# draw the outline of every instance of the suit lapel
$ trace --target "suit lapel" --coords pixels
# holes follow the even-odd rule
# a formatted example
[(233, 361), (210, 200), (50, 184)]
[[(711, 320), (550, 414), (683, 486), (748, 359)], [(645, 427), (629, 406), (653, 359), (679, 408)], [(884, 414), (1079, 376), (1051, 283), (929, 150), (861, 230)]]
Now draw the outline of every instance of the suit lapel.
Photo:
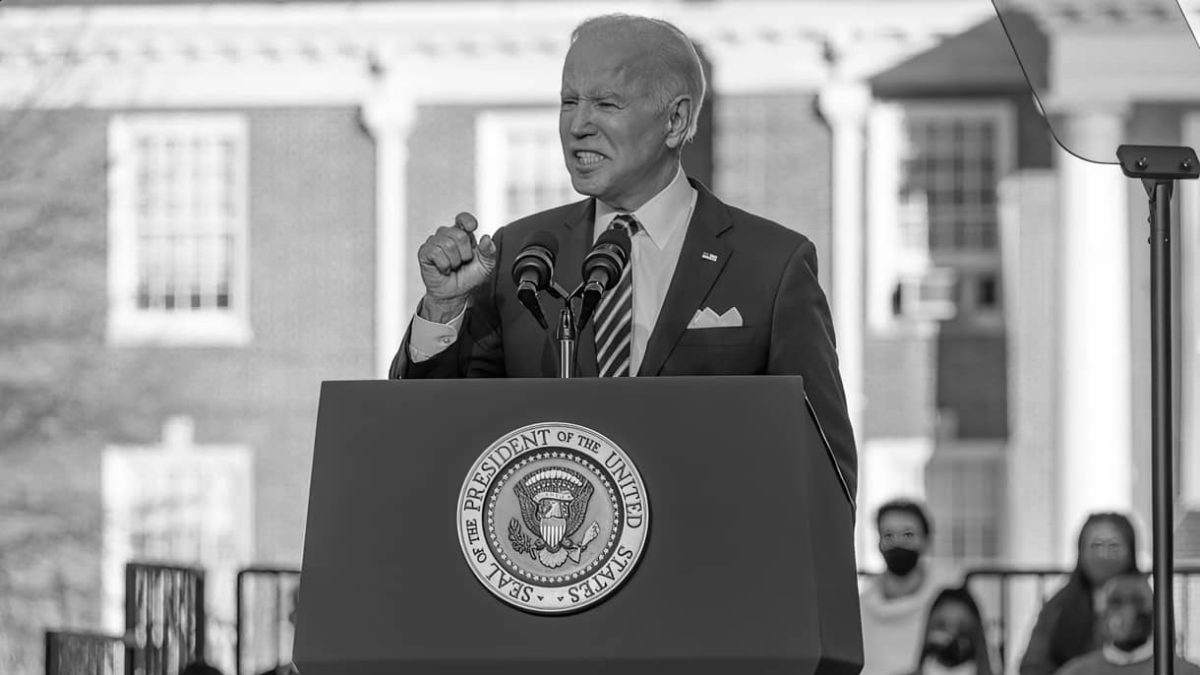
[[(565, 233), (560, 240), (560, 248), (555, 267), (555, 277), (558, 282), (568, 293), (574, 290), (581, 282), (582, 262), (592, 244), (595, 207), (595, 199), (588, 199), (574, 216), (565, 222)], [(585, 377), (597, 377), (598, 371), (594, 334), (591, 323), (577, 335), (577, 361), (578, 375)], [(556, 300), (553, 305), (554, 311), (547, 314), (548, 321), (551, 325), (551, 342), (557, 347), (558, 310), (561, 306)]]
[(638, 376), (654, 376), (659, 374), (671, 352), (682, 336), (688, 324), (734, 251), (730, 245), (717, 238), (732, 225), (723, 206), (702, 184), (692, 181), (698, 192), (696, 205), (687, 230), (676, 268), (653, 331), (650, 336)]

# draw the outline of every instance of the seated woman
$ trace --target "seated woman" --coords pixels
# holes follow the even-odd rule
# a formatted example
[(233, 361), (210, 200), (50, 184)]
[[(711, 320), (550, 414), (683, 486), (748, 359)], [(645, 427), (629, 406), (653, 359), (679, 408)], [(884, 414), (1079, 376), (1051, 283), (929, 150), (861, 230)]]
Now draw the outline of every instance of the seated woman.
[(1101, 648), (1097, 595), (1106, 582), (1122, 573), (1137, 573), (1135, 532), (1128, 518), (1118, 513), (1099, 513), (1090, 515), (1079, 532), (1077, 564), (1067, 584), (1046, 602), (1039, 614), (1019, 670), (1020, 675), (1051, 675), (1071, 659)]
[(943, 589), (935, 598), (930, 609), (924, 632), (920, 660), (913, 675), (939, 675), (952, 673), (956, 675), (993, 675), (989, 648), (984, 630), (981, 613), (971, 593), (964, 587)]
[[(1104, 644), (1101, 649), (1072, 660), (1058, 671), (1058, 675), (1152, 675), (1154, 671), (1153, 618), (1153, 592), (1145, 577), (1138, 574), (1124, 574), (1113, 578), (1104, 587), (1100, 605), (1103, 621)], [(1200, 675), (1200, 667), (1177, 656), (1175, 660), (1174, 671), (1177, 675)]]

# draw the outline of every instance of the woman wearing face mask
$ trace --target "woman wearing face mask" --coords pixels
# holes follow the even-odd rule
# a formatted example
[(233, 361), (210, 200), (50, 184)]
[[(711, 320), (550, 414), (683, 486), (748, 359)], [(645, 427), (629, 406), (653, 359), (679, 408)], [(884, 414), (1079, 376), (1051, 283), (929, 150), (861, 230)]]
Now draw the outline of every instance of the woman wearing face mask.
[(881, 506), (876, 515), (880, 552), (886, 564), (886, 570), (866, 584), (860, 598), (864, 651), (864, 665), (860, 675), (895, 675), (909, 671), (917, 659), (921, 646), (921, 631), (934, 595), (947, 585), (957, 584), (960, 579), (934, 571), (923, 558), (931, 543), (932, 529), (928, 516), (920, 504), (909, 500), (893, 500)]
[(942, 590), (933, 601), (924, 633), (920, 662), (912, 675), (993, 675), (992, 665), (981, 614), (973, 597), (965, 587)]
[(1046, 603), (1040, 612), (1020, 667), (1020, 675), (1049, 675), (1074, 658), (1101, 648), (1102, 639), (1101, 618), (1097, 612), (1099, 594), (1105, 583), (1119, 574), (1139, 572), (1136, 561), (1136, 538), (1130, 519), (1118, 513), (1097, 513), (1088, 517), (1080, 532), (1077, 564), (1067, 584)]

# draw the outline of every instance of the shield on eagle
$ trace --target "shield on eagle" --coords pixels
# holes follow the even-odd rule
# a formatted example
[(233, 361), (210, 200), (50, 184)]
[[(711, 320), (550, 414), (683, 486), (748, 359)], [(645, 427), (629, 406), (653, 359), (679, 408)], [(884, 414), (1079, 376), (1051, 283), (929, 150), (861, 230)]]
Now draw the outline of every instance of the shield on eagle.
[(574, 549), (580, 545), (572, 539), (583, 523), (594, 488), (590, 481), (574, 470), (562, 466), (536, 470), (514, 484), (513, 489), (518, 499), (523, 523), (531, 531), (540, 535), (540, 543), (549, 554), (557, 554), (561, 548)]

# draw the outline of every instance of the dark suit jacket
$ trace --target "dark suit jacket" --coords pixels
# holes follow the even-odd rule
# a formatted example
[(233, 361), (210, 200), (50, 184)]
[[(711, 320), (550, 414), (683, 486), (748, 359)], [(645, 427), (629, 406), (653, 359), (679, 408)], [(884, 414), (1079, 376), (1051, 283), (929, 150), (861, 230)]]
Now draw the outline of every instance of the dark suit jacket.
[[(834, 334), (826, 298), (818, 283), (815, 246), (801, 234), (721, 202), (702, 183), (690, 181), (699, 193), (671, 284), (645, 350), (638, 376), (753, 375), (803, 375), (808, 400), (802, 403), (817, 422), (838, 475), (852, 503), (856, 492), (857, 458), (838, 367)], [(433, 358), (417, 364), (408, 361), (407, 335), (393, 362), (391, 378), (512, 377), (553, 377), (557, 374), (556, 311), (546, 311), (550, 328), (544, 331), (518, 299), (510, 272), (515, 256), (534, 233), (544, 230), (557, 236), (560, 246), (555, 269), (556, 281), (569, 291), (580, 283), (582, 260), (592, 246), (595, 202), (591, 199), (528, 216), (501, 228), (494, 237), (500, 257), (492, 280), (473, 291), (457, 342)], [(720, 314), (735, 306), (743, 318), (743, 327), (686, 329), (695, 312), (707, 306)], [(597, 376), (595, 336), (590, 325), (578, 335), (579, 376)]]

